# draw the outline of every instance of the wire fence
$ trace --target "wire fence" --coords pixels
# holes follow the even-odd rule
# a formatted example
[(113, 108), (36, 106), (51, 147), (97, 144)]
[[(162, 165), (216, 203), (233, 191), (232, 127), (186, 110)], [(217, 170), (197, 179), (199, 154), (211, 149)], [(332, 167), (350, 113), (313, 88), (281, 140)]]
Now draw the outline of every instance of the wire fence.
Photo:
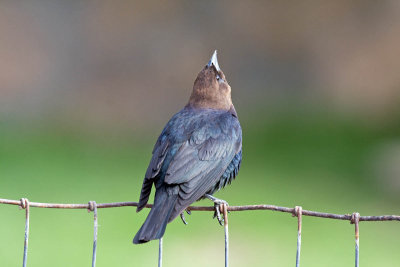
[[(229, 267), (229, 244), (228, 221), (228, 212), (235, 211), (264, 210), (269, 210), (289, 213), (298, 218), (297, 252), (296, 250), (296, 267), (300, 267), (301, 236), (302, 220), (302, 216), (310, 216), (331, 219), (342, 220), (346, 220), (355, 225), (355, 266), (359, 267), (359, 222), (364, 221), (400, 221), (400, 215), (361, 216), (357, 211), (351, 214), (333, 214), (307, 210), (303, 210), (301, 206), (297, 206), (293, 208), (285, 207), (281, 207), (273, 205), (256, 205), (234, 206), (228, 206), (222, 203), (219, 207), (203, 206), (191, 206), (187, 208), (187, 212), (194, 211), (215, 211), (216, 208), (223, 215), (224, 221), (225, 245), (225, 266)], [(93, 244), (92, 267), (96, 266), (97, 237), (98, 231), (98, 221), (97, 208), (110, 208), (132, 206), (137, 206), (138, 202), (127, 202), (105, 203), (98, 204), (94, 201), (89, 201), (88, 204), (64, 204), (50, 203), (30, 202), (26, 197), (19, 200), (0, 199), (0, 204), (16, 205), (25, 210), (25, 232), (23, 262), (23, 267), (27, 266), (28, 247), (29, 235), (29, 216), (31, 207), (44, 208), (71, 209), (86, 209), (90, 212), (94, 212), (94, 233)], [(158, 266), (162, 267), (162, 237), (159, 241), (159, 253)], [(145, 208), (151, 208), (153, 204), (147, 204)]]

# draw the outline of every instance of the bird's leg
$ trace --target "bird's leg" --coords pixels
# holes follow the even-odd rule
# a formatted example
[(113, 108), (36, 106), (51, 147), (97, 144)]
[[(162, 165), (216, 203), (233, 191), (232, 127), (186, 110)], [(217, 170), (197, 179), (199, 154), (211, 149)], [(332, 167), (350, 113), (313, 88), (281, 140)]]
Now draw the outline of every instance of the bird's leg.
[[(184, 214), (184, 210), (180, 215), (181, 218), (184, 224), (187, 225), (188, 224), (186, 220)], [(187, 209), (185, 209), (186, 213), (189, 215), (191, 215), (191, 211)]]
[(205, 197), (209, 199), (214, 202), (214, 206), (215, 210), (213, 218), (215, 218), (216, 217), (220, 225), (223, 226), (224, 224), (223, 225), (224, 220), (221, 216), (220, 209), (220, 205), (222, 204), (226, 204), (228, 207), (228, 203), (225, 200), (219, 199), (211, 195), (207, 194), (205, 194)]

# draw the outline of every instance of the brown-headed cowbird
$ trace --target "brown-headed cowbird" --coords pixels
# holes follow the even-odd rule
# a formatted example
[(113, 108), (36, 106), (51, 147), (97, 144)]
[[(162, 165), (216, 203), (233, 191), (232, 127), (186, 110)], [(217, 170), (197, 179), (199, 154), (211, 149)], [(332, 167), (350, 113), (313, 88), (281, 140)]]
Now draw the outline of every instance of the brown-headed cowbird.
[(144, 223), (132, 241), (137, 244), (160, 238), (164, 235), (167, 224), (184, 212), (186, 208), (194, 202), (205, 197), (209, 198), (218, 204), (225, 201), (213, 198), (212, 194), (230, 183), (236, 176), (239, 170), (242, 157), (242, 130), (234, 107), (231, 98), (231, 88), (218, 64), (216, 50), (207, 65), (201, 70), (194, 83), (193, 90), (187, 105), (172, 117), (163, 130), (154, 147), (152, 158), (146, 172), (141, 191), (137, 212), (143, 209), (148, 201), (153, 183), (156, 189), (153, 207)]

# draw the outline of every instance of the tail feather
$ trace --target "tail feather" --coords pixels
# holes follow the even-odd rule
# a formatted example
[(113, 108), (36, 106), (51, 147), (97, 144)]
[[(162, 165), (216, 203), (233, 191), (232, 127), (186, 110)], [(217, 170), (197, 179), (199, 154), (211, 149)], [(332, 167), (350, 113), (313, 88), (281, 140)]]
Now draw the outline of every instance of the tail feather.
[(133, 239), (133, 244), (139, 244), (148, 242), (148, 241), (161, 238), (165, 232), (166, 226), (168, 222), (175, 205), (177, 199), (177, 195), (168, 195), (165, 190), (160, 190), (156, 194), (155, 201), (154, 205), (144, 223)]

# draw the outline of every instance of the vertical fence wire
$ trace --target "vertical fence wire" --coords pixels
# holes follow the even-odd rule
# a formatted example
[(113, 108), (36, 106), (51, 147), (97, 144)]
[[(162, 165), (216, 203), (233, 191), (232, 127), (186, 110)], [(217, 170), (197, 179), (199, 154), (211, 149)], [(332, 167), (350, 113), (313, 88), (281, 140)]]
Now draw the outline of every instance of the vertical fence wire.
[(25, 198), (21, 198), (20, 203), (20, 207), (23, 209), (25, 209), (25, 227), (24, 246), (23, 263), (23, 267), (26, 267), (27, 261), (28, 246), (29, 236), (29, 200)]
[(224, 203), (222, 206), (223, 210), (224, 220), (224, 224), (225, 242), (225, 267), (229, 267), (229, 239), (228, 222), (228, 211), (227, 204)]
[(95, 201), (90, 201), (88, 204), (88, 210), (89, 212), (92, 211), (94, 212), (94, 231), (93, 246), (92, 263), (92, 267), (95, 267), (96, 265), (96, 258), (97, 244), (98, 226), (97, 206), (97, 205)]
[(359, 267), (359, 224), (360, 214), (357, 212), (356, 212), (352, 214), (351, 223), (355, 225), (355, 266), (358, 267)]
[(302, 207), (300, 206), (296, 206), (294, 210), (294, 212), (293, 216), (297, 216), (298, 220), (298, 229), (297, 242), (296, 261), (296, 267), (299, 267), (300, 265), (300, 261), (301, 243), (301, 237), (302, 219)]
[(163, 246), (163, 239), (162, 236), (159, 240), (159, 252), (158, 263), (158, 267), (162, 267), (162, 262)]

